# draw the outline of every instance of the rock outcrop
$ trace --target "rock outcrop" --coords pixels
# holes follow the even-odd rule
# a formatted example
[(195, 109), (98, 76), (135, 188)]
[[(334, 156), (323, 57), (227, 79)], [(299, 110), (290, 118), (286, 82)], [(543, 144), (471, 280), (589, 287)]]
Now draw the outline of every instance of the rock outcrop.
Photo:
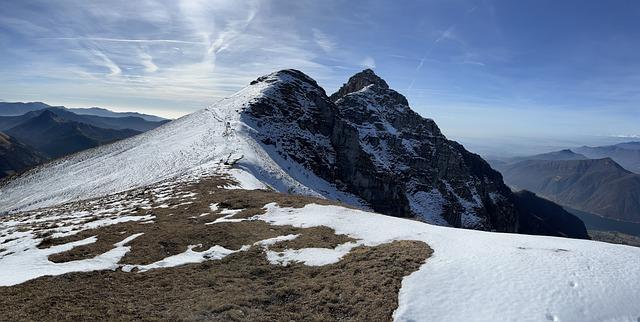
[(436, 224), (476, 229), (517, 232), (518, 219), (510, 190), (504, 185), (500, 174), (492, 169), (482, 158), (465, 150), (463, 146), (446, 138), (433, 120), (424, 118), (411, 110), (405, 97), (393, 90), (371, 70), (366, 70), (353, 76), (340, 90), (329, 98), (316, 82), (299, 71), (285, 70), (258, 79), (253, 82), (272, 82), (271, 92), (256, 100), (243, 113), (246, 122), (256, 125), (256, 138), (284, 158), (295, 160), (321, 178), (336, 185), (341, 190), (352, 193), (365, 201), (376, 211), (393, 216), (414, 217)]

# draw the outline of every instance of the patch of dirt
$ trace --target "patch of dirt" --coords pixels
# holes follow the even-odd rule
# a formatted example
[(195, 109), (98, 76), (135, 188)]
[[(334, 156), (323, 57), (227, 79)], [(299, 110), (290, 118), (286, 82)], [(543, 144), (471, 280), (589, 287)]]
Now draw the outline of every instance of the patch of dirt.
[(295, 239), (286, 241), (279, 242), (269, 247), (270, 250), (277, 251), (283, 251), (286, 249), (299, 249), (311, 247), (308, 245), (313, 245), (312, 247), (325, 248), (334, 248), (339, 245), (356, 240), (344, 235), (336, 235), (333, 229), (323, 226), (318, 227), (314, 227), (302, 229), (299, 236)]

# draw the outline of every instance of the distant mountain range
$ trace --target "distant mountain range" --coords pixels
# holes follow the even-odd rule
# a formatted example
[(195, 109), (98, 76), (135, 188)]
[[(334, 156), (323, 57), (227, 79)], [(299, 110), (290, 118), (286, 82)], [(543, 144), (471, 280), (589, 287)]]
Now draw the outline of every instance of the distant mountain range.
[(509, 160), (510, 163), (527, 160), (585, 160), (589, 158), (584, 155), (576, 153), (569, 149), (565, 149), (563, 150), (557, 151), (524, 157), (516, 157)]
[(46, 109), (45, 111), (21, 124), (6, 131), (7, 134), (45, 154), (49, 158), (56, 158), (79, 151), (132, 136), (142, 132), (130, 129), (115, 129), (101, 128), (88, 124), (74, 121), (60, 117), (56, 114)]
[(91, 115), (80, 115), (75, 113), (68, 109), (57, 107), (49, 107), (49, 108), (31, 111), (19, 116), (0, 116), (0, 131), (5, 131), (20, 125), (45, 112), (49, 112), (64, 120), (88, 124), (97, 127), (109, 129), (130, 129), (142, 132), (147, 131), (167, 122), (168, 120), (158, 121), (160, 122), (148, 121), (139, 117), (130, 116), (118, 117), (107, 117)]
[[(155, 116), (132, 113), (117, 113), (102, 109), (96, 108), (78, 110), (61, 107), (52, 107), (43, 103), (0, 103), (0, 122), (0, 167), (0, 177), (11, 175), (49, 160), (132, 136), (157, 127), (169, 121)], [(79, 114), (75, 112), (87, 112), (109, 116)]]
[(97, 107), (83, 108), (68, 108), (61, 106), (53, 106), (40, 102), (0, 102), (0, 116), (17, 116), (22, 115), (28, 112), (40, 110), (54, 107), (69, 110), (69, 111), (79, 115), (88, 115), (119, 118), (126, 117), (137, 117), (148, 121), (155, 122), (167, 121), (167, 119), (153, 115), (145, 114), (134, 112), (116, 112), (106, 109)]
[(516, 189), (527, 189), (563, 205), (612, 219), (633, 222), (640, 222), (640, 175), (632, 172), (624, 168), (609, 157), (598, 159), (587, 159), (584, 155), (575, 153), (569, 149), (551, 153), (516, 159), (512, 161), (492, 162), (492, 165), (502, 173), (506, 183)]
[(608, 146), (592, 147), (584, 146), (574, 149), (575, 151), (584, 155), (590, 158), (604, 158), (609, 157), (626, 169), (633, 172), (640, 174), (640, 142), (627, 142)]

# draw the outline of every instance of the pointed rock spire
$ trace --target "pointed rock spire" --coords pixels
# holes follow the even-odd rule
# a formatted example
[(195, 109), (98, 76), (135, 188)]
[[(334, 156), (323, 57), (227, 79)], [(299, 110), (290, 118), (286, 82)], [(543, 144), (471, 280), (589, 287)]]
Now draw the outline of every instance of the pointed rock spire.
[(349, 78), (348, 82), (344, 84), (338, 91), (330, 96), (330, 99), (334, 102), (339, 99), (350, 93), (356, 92), (367, 86), (374, 84), (381, 88), (388, 89), (389, 87), (387, 83), (381, 78), (375, 74), (373, 70), (369, 69), (365, 69)]

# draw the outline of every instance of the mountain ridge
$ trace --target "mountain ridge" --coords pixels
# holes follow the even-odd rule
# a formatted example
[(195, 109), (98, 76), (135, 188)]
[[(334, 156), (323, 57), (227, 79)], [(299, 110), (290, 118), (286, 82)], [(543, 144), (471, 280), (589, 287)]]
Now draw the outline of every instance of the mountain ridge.
[(496, 165), (503, 174), (507, 183), (517, 188), (530, 190), (556, 202), (581, 210), (609, 218), (634, 222), (640, 222), (640, 176), (624, 168), (609, 157), (600, 159), (572, 160), (526, 160), (512, 164)]
[(18, 126), (36, 117), (45, 112), (50, 112), (61, 118), (71, 121), (88, 124), (89, 125), (106, 129), (113, 129), (120, 130), (129, 129), (143, 132), (155, 128), (169, 121), (153, 122), (147, 121), (142, 118), (133, 116), (119, 117), (106, 117), (90, 115), (83, 115), (77, 114), (65, 108), (59, 107), (49, 107), (42, 109), (34, 110), (18, 116), (0, 116), (0, 129), (5, 131)]
[(575, 148), (575, 150), (590, 158), (602, 158), (609, 157), (626, 169), (640, 175), (640, 142), (626, 142), (614, 145), (593, 147), (585, 146)]
[(51, 158), (56, 158), (82, 150), (97, 146), (135, 135), (141, 133), (131, 129), (124, 130), (104, 129), (83, 123), (62, 119), (56, 114), (48, 110), (45, 110), (37, 116), (32, 118), (21, 124), (6, 131), (6, 133), (29, 145), (42, 152)]
[(56, 108), (63, 109), (81, 115), (90, 115), (106, 117), (125, 117), (129, 116), (142, 118), (148, 121), (157, 122), (165, 121), (168, 119), (152, 115), (135, 112), (116, 112), (103, 108), (98, 107), (80, 108), (69, 108), (62, 106), (54, 106), (41, 102), (0, 102), (0, 116), (18, 116), (33, 111), (41, 110), (49, 108)]
[[(79, 153), (30, 172), (0, 188), (6, 202), (0, 201), (0, 208), (11, 210), (30, 209), (76, 199), (94, 197), (152, 183), (173, 176), (181, 176), (222, 163), (235, 165), (233, 175), (240, 176), (253, 187), (326, 198), (396, 216), (416, 217), (426, 222), (456, 227), (513, 232), (520, 230), (514, 197), (502, 180), (502, 176), (477, 155), (466, 151), (462, 145), (446, 139), (433, 120), (421, 117), (408, 106), (406, 98), (392, 89), (370, 70), (354, 75), (334, 103), (312, 78), (297, 70), (282, 70), (258, 78), (241, 91), (209, 107), (137, 136), (96, 149)], [(64, 176), (65, 172), (74, 170), (73, 178)], [(140, 154), (154, 156), (144, 159)]]

